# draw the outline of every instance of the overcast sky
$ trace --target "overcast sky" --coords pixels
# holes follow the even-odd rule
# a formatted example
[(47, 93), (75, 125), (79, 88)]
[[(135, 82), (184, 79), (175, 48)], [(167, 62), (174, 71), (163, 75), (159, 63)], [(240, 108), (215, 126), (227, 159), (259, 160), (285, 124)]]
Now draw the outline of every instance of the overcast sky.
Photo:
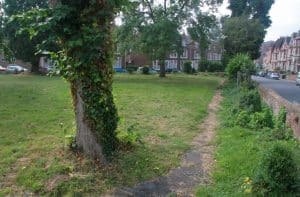
[[(300, 0), (275, 0), (275, 2), (272, 7), (269, 14), (271, 18), (272, 22), (272, 26), (267, 29), (267, 34), (265, 38), (265, 41), (274, 40), (278, 39), (281, 36), (289, 36), (294, 32), (296, 32), (300, 30)], [(228, 0), (224, 0), (224, 3), (220, 9), (219, 9), (222, 14), (230, 14), (230, 11), (225, 8), (228, 6)]]

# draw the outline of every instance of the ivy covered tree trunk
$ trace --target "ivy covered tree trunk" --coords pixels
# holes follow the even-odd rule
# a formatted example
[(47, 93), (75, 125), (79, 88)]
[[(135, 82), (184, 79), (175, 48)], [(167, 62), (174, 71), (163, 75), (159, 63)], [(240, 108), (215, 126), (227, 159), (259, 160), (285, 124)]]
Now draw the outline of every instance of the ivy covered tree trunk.
[(100, 159), (104, 164), (107, 161), (106, 156), (108, 156), (115, 150), (118, 143), (114, 131), (117, 126), (117, 112), (115, 107), (113, 103), (113, 99), (111, 89), (111, 79), (109, 76), (108, 81), (100, 83), (94, 83), (90, 80), (89, 82), (78, 80), (72, 83), (71, 82), (71, 87), (74, 107), (75, 113), (77, 131), (76, 134), (76, 144), (79, 149), (83, 151), (88, 157)]
[(61, 15), (66, 16), (58, 18), (59, 21), (54, 21), (54, 26), (53, 30), (58, 36), (63, 50), (59, 53), (55, 53), (54, 57), (56, 57), (62, 75), (70, 82), (74, 108), (76, 119), (76, 146), (86, 155), (92, 158), (100, 159), (103, 163), (107, 163), (107, 158), (118, 148), (118, 141), (116, 135), (116, 131), (118, 119), (117, 111), (114, 103), (112, 91), (112, 82), (113, 78), (112, 71), (113, 50), (112, 33), (112, 26), (115, 12), (120, 4), (119, 0), (109, 0), (96, 1), (92, 0), (62, 1), (59, 3), (55, 1), (50, 1), (55, 15)]
[(160, 77), (166, 77), (166, 76), (165, 61), (163, 60), (159, 60), (160, 70), (159, 78)]

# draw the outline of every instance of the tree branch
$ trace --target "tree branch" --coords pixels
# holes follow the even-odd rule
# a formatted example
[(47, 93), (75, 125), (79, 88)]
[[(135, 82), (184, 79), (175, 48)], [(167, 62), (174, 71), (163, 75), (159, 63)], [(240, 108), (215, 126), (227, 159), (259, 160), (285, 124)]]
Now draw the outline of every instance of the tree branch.
[(157, 21), (155, 19), (153, 10), (151, 4), (149, 0), (145, 0), (147, 4), (150, 11), (150, 17), (152, 18), (153, 22)]

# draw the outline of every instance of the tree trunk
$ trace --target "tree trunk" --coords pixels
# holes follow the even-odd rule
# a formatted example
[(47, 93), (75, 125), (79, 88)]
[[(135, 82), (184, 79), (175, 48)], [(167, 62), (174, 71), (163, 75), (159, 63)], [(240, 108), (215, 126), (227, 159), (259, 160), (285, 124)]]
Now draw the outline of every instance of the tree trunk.
[(159, 77), (166, 77), (165, 65), (165, 61), (164, 60), (160, 60), (159, 62), (160, 66), (160, 73)]
[(179, 52), (177, 55), (177, 70), (180, 71), (181, 69), (181, 64), (180, 66), (181, 60)]
[(31, 62), (31, 72), (34, 73), (39, 73), (39, 60), (35, 60)]
[(97, 142), (97, 138), (93, 132), (91, 127), (87, 120), (85, 113), (85, 109), (83, 100), (81, 96), (82, 94), (82, 90), (81, 83), (79, 82), (74, 82), (76, 83), (71, 83), (71, 89), (73, 99), (73, 103), (75, 112), (76, 130), (77, 130), (76, 135), (76, 144), (78, 149), (83, 151), (84, 154), (90, 157), (95, 159), (99, 159), (102, 163), (106, 163), (107, 162), (105, 158), (103, 153), (102, 146)]

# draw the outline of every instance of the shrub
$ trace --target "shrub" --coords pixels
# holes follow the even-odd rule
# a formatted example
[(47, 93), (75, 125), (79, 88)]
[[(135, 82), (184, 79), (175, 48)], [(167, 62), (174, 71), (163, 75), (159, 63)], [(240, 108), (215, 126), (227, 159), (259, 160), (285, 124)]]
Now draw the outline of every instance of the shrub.
[(266, 194), (279, 196), (290, 192), (295, 191), (296, 187), (297, 177), (297, 167), (295, 162), (291, 151), (285, 147), (276, 143), (275, 145), (268, 150), (264, 153), (256, 173), (256, 177), (254, 179), (253, 183), (253, 187), (255, 192), (261, 195), (266, 195)]
[(250, 122), (248, 124), (250, 128), (257, 129), (265, 128), (265, 127), (269, 128), (273, 128), (274, 125), (273, 120), (273, 116), (271, 111), (270, 108), (266, 107), (264, 107), (262, 112), (255, 112), (255, 113), (251, 115)]
[(226, 71), (230, 80), (231, 78), (232, 80), (237, 79), (237, 73), (240, 72), (248, 78), (250, 75), (255, 73), (255, 66), (253, 62), (249, 56), (245, 54), (237, 54), (235, 57), (230, 60), (227, 66)]
[(235, 121), (236, 125), (243, 127), (247, 127), (250, 121), (250, 116), (249, 112), (243, 110), (243, 111), (240, 112), (237, 117)]
[(280, 110), (275, 123), (275, 127), (273, 131), (272, 132), (272, 138), (278, 140), (287, 140), (292, 138), (293, 134), (292, 130), (286, 126), (286, 120), (287, 112), (283, 106)]
[(207, 72), (223, 72), (225, 68), (224, 68), (222, 63), (218, 62), (209, 62), (207, 70), (209, 71)]
[(276, 124), (276, 126), (280, 127), (280, 126), (284, 125), (285, 127), (286, 121), (287, 112), (286, 109), (283, 107), (281, 107), (279, 113), (277, 117)]
[(137, 142), (141, 142), (141, 136), (136, 131), (135, 133), (136, 125), (137, 124), (132, 124), (134, 125), (131, 125), (125, 130), (120, 131), (118, 134), (118, 139), (120, 140), (121, 144), (122, 147), (123, 145), (123, 148), (128, 148), (133, 147), (133, 145)]
[(189, 62), (185, 62), (183, 66), (183, 72), (188, 74), (192, 74), (193, 70), (192, 67), (192, 63), (188, 61)]
[(129, 74), (134, 74), (132, 73), (136, 70), (134, 68), (130, 67), (125, 69), (127, 70)]
[(198, 70), (199, 72), (203, 72), (207, 71), (207, 69), (209, 62), (206, 60), (201, 60), (198, 65)]
[(205, 60), (201, 60), (198, 65), (198, 71), (203, 72), (207, 71), (210, 72), (222, 72), (226, 69), (225, 68), (221, 62), (209, 61)]
[(239, 107), (240, 109), (245, 110), (251, 112), (257, 112), (261, 111), (261, 100), (260, 95), (257, 89), (253, 89), (255, 90), (248, 90), (242, 91), (241, 96), (239, 100)]
[(149, 73), (149, 67), (143, 67), (142, 70), (142, 74), (148, 75)]

